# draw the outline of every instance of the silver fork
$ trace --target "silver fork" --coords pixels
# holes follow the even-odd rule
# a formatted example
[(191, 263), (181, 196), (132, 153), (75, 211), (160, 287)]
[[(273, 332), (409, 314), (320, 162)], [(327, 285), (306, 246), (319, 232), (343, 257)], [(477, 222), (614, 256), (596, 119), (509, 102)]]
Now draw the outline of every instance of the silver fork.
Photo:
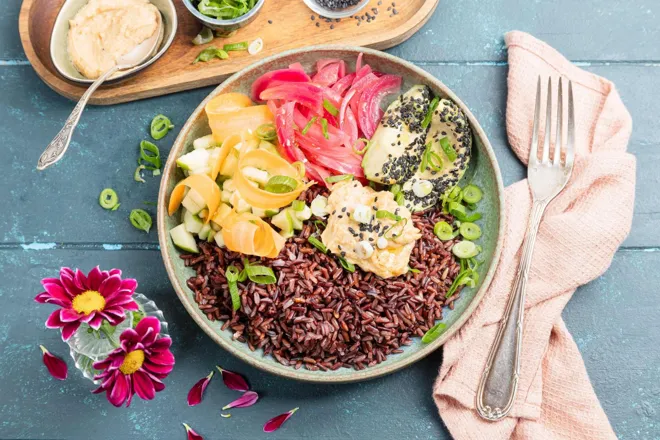
[[(573, 167), (575, 151), (575, 124), (572, 82), (568, 82), (568, 113), (564, 116), (563, 103), (562, 79), (559, 80), (555, 147), (552, 160), (550, 162), (550, 146), (552, 111), (552, 79), (548, 78), (548, 88), (545, 133), (543, 147), (539, 147), (539, 132), (541, 103), (541, 76), (538, 80), (533, 130), (528, 167), (528, 179), (533, 202), (526, 235), (522, 247), (521, 258), (504, 314), (486, 364), (479, 386), (476, 398), (476, 405), (479, 415), (486, 420), (495, 421), (502, 419), (510, 412), (514, 402), (519, 380), (525, 298), (528, 276), (533, 254), (533, 250), (540, 222), (548, 203), (563, 190), (570, 177)], [(563, 121), (565, 116), (567, 123), (567, 137), (565, 145), (563, 141)], [(538, 155), (540, 148), (542, 157), (539, 161)], [(564, 153), (563, 163), (561, 155), (562, 149)]]

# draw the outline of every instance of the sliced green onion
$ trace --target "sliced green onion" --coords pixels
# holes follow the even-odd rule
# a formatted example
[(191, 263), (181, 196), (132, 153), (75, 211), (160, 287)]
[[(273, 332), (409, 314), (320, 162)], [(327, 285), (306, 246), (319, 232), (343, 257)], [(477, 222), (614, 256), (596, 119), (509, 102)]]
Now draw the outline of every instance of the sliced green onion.
[(314, 222), (313, 222), (316, 228), (319, 229), (321, 227), (325, 228), (326, 226), (325, 222), (324, 222), (321, 220), (314, 220)]
[(321, 117), (320, 122), (322, 128), (322, 132), (325, 139), (329, 139), (328, 127), (328, 123), (327, 119)]
[(338, 116), (339, 112), (339, 111), (328, 99), (324, 99), (323, 102), (323, 107), (333, 116)]
[(195, 64), (200, 61), (204, 62), (208, 62), (214, 58), (227, 59), (229, 56), (227, 52), (214, 46), (210, 46), (200, 52), (193, 62)]
[(150, 215), (145, 211), (141, 209), (133, 209), (130, 214), (129, 218), (133, 226), (138, 229), (144, 231), (148, 233), (152, 225), (152, 219)]
[(430, 168), (434, 171), (438, 172), (442, 171), (443, 166), (443, 162), (441, 157), (436, 153), (432, 151), (427, 152), (427, 157), (428, 167)]
[(396, 194), (394, 198), (396, 203), (400, 206), (403, 206), (405, 201), (404, 194), (401, 192), (400, 192)]
[(463, 199), (466, 203), (471, 204), (475, 204), (479, 202), (482, 198), (483, 194), (480, 188), (475, 185), (470, 184), (463, 188)]
[(352, 273), (355, 272), (355, 265), (347, 261), (344, 257), (340, 256), (337, 256), (338, 260), (339, 260), (342, 267)]
[(246, 41), (241, 42), (228, 44), (223, 45), (223, 49), (225, 52), (236, 51), (244, 51), (248, 49), (249, 45), (250, 44)]
[[(390, 239), (394, 239), (402, 234), (407, 223), (408, 219), (406, 218), (402, 218), (399, 220), (385, 231), (383, 234), (383, 237), (389, 240)], [(395, 228), (399, 227), (400, 225), (400, 231), (397, 235)]]
[(161, 114), (159, 114), (153, 118), (150, 128), (150, 133), (152, 138), (156, 140), (162, 139), (174, 126), (171, 122), (169, 118)]
[(299, 161), (297, 161), (291, 164), (293, 167), (297, 169), (299, 177), (302, 179), (306, 174), (305, 166), (303, 162)]
[(390, 192), (395, 195), (401, 192), (401, 185), (399, 184), (395, 184), (390, 187)]
[(408, 271), (414, 273), (414, 274), (418, 274), (422, 272), (418, 269), (410, 267), (408, 267)]
[(457, 159), (457, 154), (453, 147), (451, 145), (447, 137), (444, 137), (439, 140), (439, 142), (443, 151), (449, 160), (453, 162)]
[[(372, 145), (371, 141), (365, 138), (358, 138), (352, 148), (354, 153), (355, 153), (361, 156), (364, 155), (371, 146)], [(359, 151), (356, 147), (358, 142), (362, 142), (366, 145), (360, 150)]]
[(134, 173), (134, 179), (135, 181), (145, 183), (146, 181), (142, 178), (141, 173), (141, 171), (145, 169), (145, 166), (143, 165), (139, 165), (136, 169)]
[(455, 186), (451, 191), (449, 194), (448, 199), (455, 201), (458, 199), (461, 194), (461, 188), (457, 186)]
[(454, 238), (452, 226), (448, 223), (444, 221), (439, 221), (434, 226), (434, 233), (440, 240), (445, 241), (450, 240)]
[(376, 218), (379, 219), (385, 218), (397, 221), (401, 220), (401, 217), (389, 211), (385, 210), (378, 210), (376, 213)]
[(277, 139), (277, 134), (275, 125), (271, 123), (267, 123), (259, 126), (256, 130), (256, 134), (259, 139), (266, 141), (271, 141)]
[(191, 41), (195, 45), (201, 45), (206, 44), (212, 41), (214, 37), (213, 32), (210, 28), (204, 27), (203, 27), (199, 34)]
[(228, 285), (231, 299), (232, 303), (232, 307), (233, 311), (235, 311), (239, 310), (241, 306), (240, 295), (236, 281), (228, 281)]
[(234, 282), (238, 280), (239, 275), (239, 271), (237, 267), (233, 265), (231, 265), (226, 268), (225, 272), (225, 276), (227, 280), (231, 282), (232, 281)]
[(327, 254), (328, 250), (326, 246), (319, 240), (313, 236), (308, 237), (308, 242), (319, 250), (325, 254)]
[(154, 169), (156, 170), (152, 170), (152, 175), (155, 176), (159, 176), (161, 173), (160, 169)]
[(276, 276), (271, 268), (259, 265), (247, 265), (244, 270), (246, 273), (248, 278), (252, 281), (259, 284), (274, 284), (277, 280)]
[(427, 143), (424, 151), (422, 154), (422, 156), (419, 169), (420, 173), (424, 172), (427, 168), (428, 162), (428, 153), (430, 150), (432, 143), (430, 142), (428, 143)]
[(145, 201), (141, 202), (145, 205), (150, 206), (157, 206), (157, 202), (147, 201)]
[(151, 170), (160, 169), (161, 167), (160, 153), (158, 147), (149, 141), (143, 140), (140, 144), (140, 157), (138, 160), (138, 165), (145, 165), (145, 168)]
[(118, 201), (118, 197), (115, 191), (110, 188), (105, 188), (100, 194), (99, 199), (99, 203), (102, 208), (110, 210), (119, 205)]
[(318, 117), (317, 116), (313, 116), (308, 122), (303, 129), (301, 133), (304, 135), (306, 135), (309, 130), (310, 130), (312, 126), (318, 119)]
[(299, 200), (295, 200), (292, 202), (292, 206), (293, 210), (299, 212), (304, 210), (305, 206), (306, 206), (304, 201)]
[(462, 221), (469, 222), (474, 222), (481, 219), (482, 217), (482, 215), (481, 214), (477, 212), (468, 217), (464, 218), (464, 220)]
[(460, 226), (460, 233), (465, 239), (470, 240), (477, 240), (482, 234), (480, 227), (474, 223), (470, 222), (462, 222)]
[(434, 97), (429, 106), (429, 108), (422, 122), (422, 128), (426, 129), (429, 125), (432, 119), (433, 112), (435, 111), (438, 106), (439, 102), (439, 98), (438, 97)]
[(117, 203), (112, 209), (111, 207), (111, 211), (114, 211), (118, 210), (121, 204), (119, 203)]
[(295, 190), (298, 184), (298, 182), (293, 178), (288, 176), (284, 176), (278, 175), (270, 178), (264, 187), (265, 191), (278, 194), (287, 193)]
[(325, 179), (327, 183), (334, 183), (346, 180), (351, 180), (354, 178), (353, 174), (342, 174), (344, 175), (339, 175), (331, 176)]
[(472, 242), (467, 240), (462, 241), (457, 243), (452, 247), (452, 252), (459, 258), (465, 259), (466, 258), (472, 258), (478, 254), (478, 250), (476, 245)]
[(449, 213), (455, 217), (460, 221), (465, 221), (466, 214), (466, 210), (464, 206), (462, 204), (455, 202), (450, 202), (448, 208)]
[(436, 324), (427, 331), (422, 338), (422, 343), (428, 344), (432, 342), (437, 339), (440, 335), (444, 333), (446, 326), (444, 323), (441, 322)]

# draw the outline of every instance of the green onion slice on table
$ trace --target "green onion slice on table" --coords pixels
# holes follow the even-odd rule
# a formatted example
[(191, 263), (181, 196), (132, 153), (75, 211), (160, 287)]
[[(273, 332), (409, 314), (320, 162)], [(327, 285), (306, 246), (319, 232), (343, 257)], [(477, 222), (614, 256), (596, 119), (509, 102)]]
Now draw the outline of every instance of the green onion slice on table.
[(206, 44), (210, 42), (214, 39), (214, 35), (212, 30), (211, 29), (207, 27), (203, 27), (199, 34), (191, 41), (195, 45), (201, 45)]
[(218, 48), (214, 46), (209, 46), (211, 47), (206, 48), (200, 52), (193, 62), (193, 64), (200, 62), (207, 62), (213, 59), (213, 58), (226, 59), (229, 57), (228, 53), (224, 50)]
[(133, 209), (129, 215), (129, 219), (134, 227), (140, 230), (142, 230), (148, 233), (152, 225), (152, 219), (150, 215), (145, 211), (141, 209)]
[(144, 165), (146, 169), (153, 170), (160, 169), (161, 167), (160, 153), (158, 147), (149, 141), (143, 140), (140, 144), (140, 156), (138, 160), (138, 165)]
[(105, 188), (100, 194), (99, 199), (99, 203), (102, 208), (110, 210), (115, 210), (119, 205), (118, 201), (118, 197), (115, 191), (110, 188)]
[(248, 50), (249, 44), (247, 41), (242, 41), (244, 42), (241, 42), (226, 44), (222, 47), (225, 52), (236, 51), (244, 51)]
[(159, 114), (153, 118), (150, 128), (150, 133), (152, 138), (156, 140), (162, 139), (174, 126), (171, 122), (169, 118), (161, 114)]

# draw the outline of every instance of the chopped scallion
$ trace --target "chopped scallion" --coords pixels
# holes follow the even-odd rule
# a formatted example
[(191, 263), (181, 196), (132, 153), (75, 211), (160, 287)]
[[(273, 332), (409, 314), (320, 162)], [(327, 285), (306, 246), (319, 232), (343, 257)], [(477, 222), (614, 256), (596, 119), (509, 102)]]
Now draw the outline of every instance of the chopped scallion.
[(438, 338), (442, 334), (443, 334), (446, 328), (446, 324), (441, 322), (436, 324), (427, 331), (422, 338), (422, 343), (428, 344), (432, 342)]
[(331, 176), (325, 179), (327, 183), (334, 183), (346, 180), (351, 180), (354, 178), (353, 174), (342, 174), (344, 175), (339, 175)]
[(267, 123), (259, 126), (256, 130), (256, 134), (259, 139), (266, 141), (271, 141), (276, 139), (277, 133), (275, 125), (271, 123)]
[(318, 119), (318, 118), (319, 117), (315, 116), (311, 118), (307, 124), (306, 124), (301, 133), (304, 135), (306, 135), (309, 130), (310, 130), (312, 126)]
[(439, 98), (435, 97), (431, 102), (429, 106), (429, 108), (422, 122), (422, 128), (426, 129), (429, 125), (432, 119), (433, 112), (435, 111), (438, 106), (439, 102)]
[(328, 99), (324, 99), (323, 102), (323, 107), (333, 116), (337, 116), (339, 115), (339, 111)]
[(328, 250), (326, 246), (319, 240), (313, 236), (308, 237), (308, 242), (319, 250), (325, 254), (327, 254)]
[(169, 118), (161, 114), (159, 114), (153, 118), (150, 128), (150, 132), (152, 139), (159, 140), (166, 136), (170, 129), (174, 127)]
[(274, 176), (269, 179), (264, 188), (264, 190), (273, 193), (281, 194), (290, 192), (295, 190), (298, 184), (298, 183), (294, 178), (287, 176), (281, 176), (277, 175), (279, 176)]
[(253, 282), (260, 284), (274, 284), (277, 280), (272, 269), (268, 267), (259, 265), (246, 265), (244, 270), (248, 278)]
[(355, 265), (347, 261), (344, 257), (340, 256), (337, 256), (338, 260), (339, 260), (342, 267), (352, 273), (355, 272)]
[(449, 160), (453, 162), (457, 159), (457, 154), (456, 152), (450, 143), (447, 137), (444, 137), (439, 140), (439, 142), (443, 151)]
[(138, 160), (138, 165), (144, 165), (146, 169), (153, 170), (162, 168), (161, 167), (160, 153), (158, 147), (149, 141), (144, 140), (140, 142), (140, 157)]
[[(354, 153), (355, 153), (361, 156), (364, 155), (371, 146), (372, 145), (371, 141), (365, 138), (358, 138), (352, 148)], [(356, 147), (359, 142), (362, 142), (366, 145), (361, 149), (357, 149)]]
[(118, 197), (115, 191), (110, 188), (105, 188), (100, 194), (99, 199), (99, 203), (102, 208), (111, 210), (120, 204), (118, 202)]
[(321, 126), (322, 130), (322, 133), (325, 139), (329, 139), (328, 124), (328, 122), (326, 118), (321, 118), (320, 121)]
[(376, 213), (376, 218), (378, 219), (382, 219), (384, 218), (393, 220), (397, 221), (401, 220), (401, 217), (389, 211), (385, 210), (378, 210)]
[(299, 212), (304, 210), (305, 206), (306, 206), (304, 201), (300, 200), (295, 200), (292, 202), (292, 206), (293, 210)]
[(129, 219), (134, 227), (140, 230), (142, 230), (148, 233), (152, 225), (152, 219), (150, 215), (145, 211), (141, 209), (133, 209), (129, 215)]
[(141, 173), (141, 171), (145, 169), (145, 166), (143, 165), (139, 165), (136, 169), (134, 173), (134, 179), (135, 181), (145, 183), (146, 181), (142, 178)]
[(246, 41), (241, 42), (228, 44), (223, 45), (223, 49), (225, 52), (236, 51), (244, 51), (248, 49), (249, 45), (250, 44)]

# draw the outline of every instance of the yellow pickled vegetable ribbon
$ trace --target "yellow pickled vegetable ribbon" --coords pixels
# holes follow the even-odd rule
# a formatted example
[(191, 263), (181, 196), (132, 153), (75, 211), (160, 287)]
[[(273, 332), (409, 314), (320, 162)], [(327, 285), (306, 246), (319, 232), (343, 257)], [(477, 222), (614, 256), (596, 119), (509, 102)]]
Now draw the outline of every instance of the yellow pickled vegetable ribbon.
[(178, 209), (184, 197), (186, 187), (194, 190), (200, 194), (206, 203), (209, 213), (205, 219), (205, 223), (208, 223), (218, 207), (221, 200), (221, 193), (217, 184), (207, 174), (196, 174), (188, 177), (177, 184), (171, 194), (168, 209), (169, 215), (173, 215)]
[(254, 106), (248, 96), (237, 93), (229, 93), (219, 95), (207, 103), (205, 109), (213, 135), (214, 141), (218, 143), (222, 143), (228, 138), (233, 135), (242, 133), (248, 130), (254, 131), (260, 126), (264, 124), (274, 124), (274, 118), (271, 112), (266, 105), (260, 105)]
[(286, 240), (269, 225), (260, 218), (250, 213), (233, 213), (222, 220), (222, 235), (227, 249), (247, 255), (253, 255), (262, 257), (273, 258), (277, 257), (284, 246)]
[[(296, 199), (300, 193), (315, 183), (314, 182), (304, 183), (298, 169), (281, 157), (265, 150), (258, 149), (246, 152), (239, 159), (237, 169), (233, 177), (234, 184), (243, 199), (252, 206), (261, 209), (274, 209), (283, 207), (288, 205)], [(273, 193), (252, 185), (242, 172), (245, 167), (253, 167), (267, 171), (270, 176), (287, 176), (292, 178), (298, 182), (297, 186), (293, 191), (285, 193)]]

